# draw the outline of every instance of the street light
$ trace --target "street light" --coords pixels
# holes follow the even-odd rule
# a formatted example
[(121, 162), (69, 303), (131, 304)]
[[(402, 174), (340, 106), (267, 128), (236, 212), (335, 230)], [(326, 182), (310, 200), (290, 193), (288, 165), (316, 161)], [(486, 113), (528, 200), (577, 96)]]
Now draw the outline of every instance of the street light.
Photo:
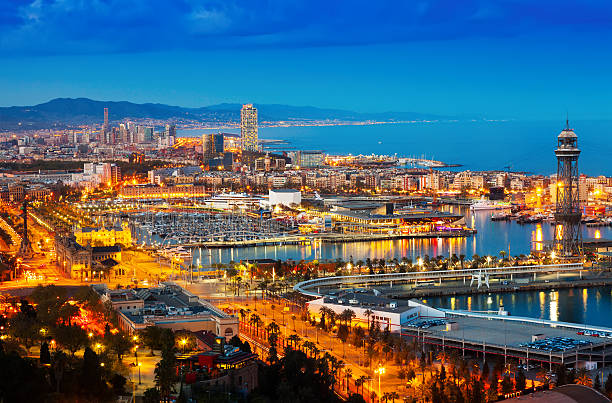
[(180, 340), (180, 342), (183, 348), (183, 353), (185, 353), (185, 346), (187, 343), (187, 339), (184, 338)]
[(381, 394), (381, 374), (382, 376), (385, 372), (385, 369), (380, 363), (379, 366), (374, 372), (378, 374), (378, 395), (380, 398)]
[(140, 362), (137, 363), (139, 374), (139, 385), (142, 384), (141, 381), (141, 369), (142, 363)]

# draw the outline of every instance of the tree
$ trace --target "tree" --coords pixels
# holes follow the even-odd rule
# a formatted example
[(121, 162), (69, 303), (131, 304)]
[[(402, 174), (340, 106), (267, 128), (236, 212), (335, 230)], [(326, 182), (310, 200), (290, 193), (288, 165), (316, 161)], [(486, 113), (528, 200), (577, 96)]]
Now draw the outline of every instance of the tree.
[(52, 364), (53, 372), (56, 382), (56, 393), (60, 393), (60, 385), (64, 375), (66, 369), (68, 365), (68, 358), (66, 354), (62, 351), (58, 351), (54, 353), (53, 358)]
[(54, 330), (55, 336), (57, 343), (65, 348), (70, 352), (72, 356), (81, 348), (85, 346), (88, 342), (88, 338), (86, 333), (81, 327), (74, 325), (69, 326), (61, 325)]
[(83, 362), (79, 379), (79, 383), (82, 391), (89, 395), (96, 395), (100, 393), (103, 385), (102, 380), (100, 362), (96, 353), (91, 348), (87, 347), (84, 349)]
[(175, 391), (174, 387), (177, 379), (174, 354), (165, 350), (162, 354), (162, 359), (156, 364), (155, 371), (155, 382), (162, 399), (165, 402), (171, 393)]
[(556, 385), (559, 386), (565, 385), (567, 382), (567, 372), (565, 366), (561, 365), (558, 365), (555, 369), (555, 373), (557, 378), (556, 381)]
[(502, 394), (507, 394), (513, 392), (513, 384), (509, 376), (508, 375), (504, 375), (504, 376), (501, 383)]
[(346, 325), (341, 325), (338, 329), (338, 337), (341, 341), (343, 346), (343, 359), (345, 356), (345, 347), (349, 334), (349, 333), (348, 329)]
[(517, 391), (521, 391), (525, 389), (526, 387), (526, 378), (524, 372), (520, 369), (517, 375), (516, 374), (515, 386)]
[(47, 342), (43, 342), (40, 349), (40, 359), (39, 359), (41, 364), (50, 364), (51, 362), (51, 358), (49, 349), (48, 344)]
[(21, 344), (23, 344), (27, 351), (35, 344), (40, 334), (40, 327), (35, 318), (23, 312), (19, 312), (10, 322), (9, 331), (11, 335), (19, 340)]
[(144, 393), (143, 398), (144, 403), (158, 403), (160, 402), (162, 398), (159, 391), (156, 387), (155, 387), (147, 389)]
[(371, 314), (372, 316), (374, 312), (372, 310), (368, 309), (367, 308), (364, 312), (364, 314), (367, 318), (367, 324), (369, 330), (370, 328), (370, 320)]
[(598, 391), (601, 391), (601, 383), (600, 378), (598, 374), (596, 374), (593, 384), (593, 388)]
[(347, 400), (347, 403), (366, 403), (362, 395), (354, 393), (355, 394), (351, 394)]
[(297, 334), (293, 334), (288, 337), (287, 336), (287, 341), (290, 342), (293, 348), (293, 349), (297, 349), (297, 347), (301, 339)]
[(105, 342), (106, 340), (109, 348), (116, 353), (118, 360), (121, 361), (123, 356), (132, 349), (132, 344), (131, 340), (121, 333), (116, 334), (112, 334), (108, 336), (110, 337), (105, 338)]
[(0, 342), (0, 401), (7, 402), (42, 402), (47, 401), (46, 397), (48, 381), (45, 378), (45, 373), (43, 369), (38, 368), (33, 360), (20, 357), (16, 352), (5, 353), (2, 347), (3, 343)]
[(605, 393), (608, 397), (612, 397), (612, 373), (609, 373), (607, 377), (604, 385), (604, 389)]
[[(125, 377), (119, 374), (114, 374), (110, 379), (110, 383), (112, 387), (113, 393), (118, 396), (123, 395), (126, 393), (125, 388), (126, 381), (127, 381)], [(157, 403), (160, 402), (158, 398)], [(145, 394), (146, 396), (146, 391)]]
[(146, 346), (150, 349), (150, 355), (154, 357), (154, 352), (153, 350), (162, 348), (161, 342), (161, 338), (162, 328), (155, 326), (148, 326), (138, 333), (138, 337), (142, 342)]

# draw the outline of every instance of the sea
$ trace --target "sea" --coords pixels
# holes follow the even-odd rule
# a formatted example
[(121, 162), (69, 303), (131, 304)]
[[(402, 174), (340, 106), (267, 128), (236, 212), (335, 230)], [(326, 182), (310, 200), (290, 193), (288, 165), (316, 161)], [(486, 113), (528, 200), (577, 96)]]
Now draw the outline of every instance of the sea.
[[(287, 141), (287, 149), (318, 150), (333, 154), (374, 154), (397, 155), (401, 157), (423, 157), (451, 164), (461, 164), (463, 169), (475, 171), (488, 170), (508, 170), (548, 175), (556, 172), (555, 148), (558, 134), (565, 128), (565, 121), (525, 121), (507, 120), (503, 121), (462, 120), (458, 121), (438, 121), (360, 125), (259, 127), (259, 138)], [(579, 166), (581, 172), (591, 176), (612, 175), (612, 120), (578, 120), (569, 122), (578, 136), (578, 145), (581, 150)], [(220, 130), (178, 130), (178, 136), (199, 136), (203, 133), (216, 132)], [(221, 130), (225, 132), (239, 134), (239, 129)]]

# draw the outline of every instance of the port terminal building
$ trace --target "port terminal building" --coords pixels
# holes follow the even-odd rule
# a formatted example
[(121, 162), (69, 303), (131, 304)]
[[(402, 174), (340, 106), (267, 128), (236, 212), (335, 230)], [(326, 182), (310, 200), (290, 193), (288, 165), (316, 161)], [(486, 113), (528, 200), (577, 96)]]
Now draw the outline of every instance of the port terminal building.
[(367, 323), (379, 323), (381, 330), (388, 330), (395, 333), (400, 333), (404, 325), (418, 320), (436, 318), (441, 319), (446, 316), (443, 311), (430, 307), (416, 299), (410, 300), (398, 300), (381, 297), (375, 290), (357, 289), (348, 292), (342, 292), (336, 295), (328, 295), (308, 302), (307, 307), (310, 312), (316, 315), (320, 313), (322, 307), (330, 309), (338, 315), (348, 309), (355, 313), (354, 321), (359, 325), (367, 326)]
[(340, 232), (345, 233), (387, 234), (404, 235), (440, 233), (454, 233), (459, 234), (468, 230), (463, 216), (458, 214), (454, 214), (424, 209), (395, 210), (393, 203), (385, 203), (374, 208), (370, 209), (372, 203), (363, 203), (335, 206), (330, 213), (335, 228), (339, 228)]
[(186, 330), (194, 332), (207, 331), (219, 337), (229, 339), (238, 334), (239, 324), (239, 319), (235, 316), (227, 314), (210, 303), (202, 299), (172, 282), (163, 282), (159, 287), (132, 289), (124, 289), (110, 290), (105, 284), (101, 284), (92, 286), (105, 302), (109, 301), (118, 314), (120, 328), (130, 334), (144, 329), (149, 326), (155, 326), (172, 329), (173, 331)]

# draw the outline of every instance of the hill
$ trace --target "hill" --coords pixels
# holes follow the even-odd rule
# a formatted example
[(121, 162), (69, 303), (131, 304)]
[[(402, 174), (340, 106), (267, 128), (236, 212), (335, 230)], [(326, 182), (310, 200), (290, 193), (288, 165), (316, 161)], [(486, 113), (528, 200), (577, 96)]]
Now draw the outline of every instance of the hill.
[[(22, 130), (55, 127), (67, 127), (84, 124), (101, 124), (103, 119), (103, 108), (109, 107), (109, 118), (111, 122), (127, 119), (146, 119), (200, 122), (239, 122), (241, 104), (226, 103), (197, 108), (191, 108), (151, 103), (140, 104), (124, 101), (99, 101), (86, 98), (56, 98), (45, 103), (29, 106), (0, 107), (0, 130)], [(296, 106), (273, 104), (258, 105), (259, 120), (263, 122), (328, 120), (351, 121), (365, 121), (369, 120), (388, 121), (439, 119), (441, 116), (404, 112), (372, 113), (364, 113), (335, 109), (327, 109), (308, 106)]]

